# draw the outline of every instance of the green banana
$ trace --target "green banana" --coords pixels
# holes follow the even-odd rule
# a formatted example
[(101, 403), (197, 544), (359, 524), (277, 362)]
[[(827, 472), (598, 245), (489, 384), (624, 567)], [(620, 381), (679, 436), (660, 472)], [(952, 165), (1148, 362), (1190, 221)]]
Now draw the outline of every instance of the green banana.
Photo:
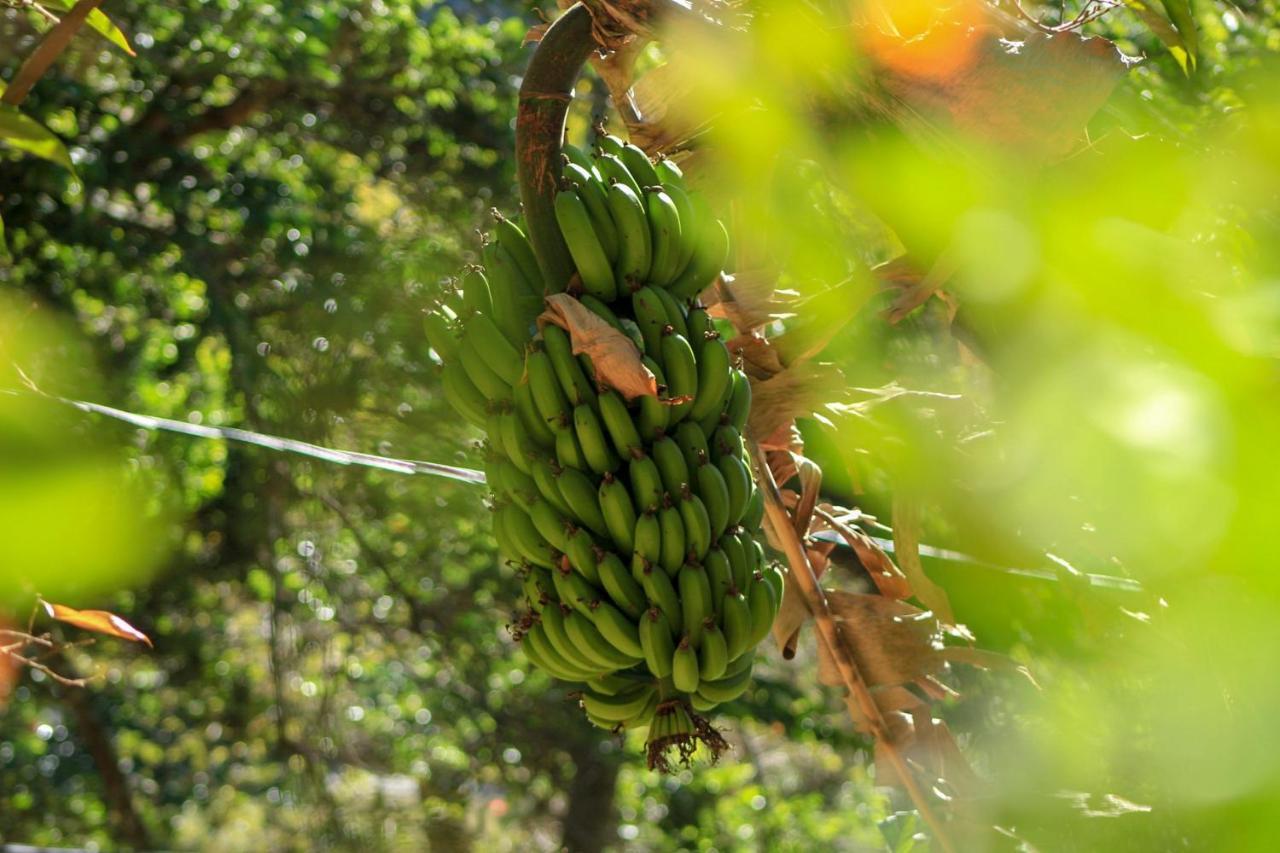
[(716, 467), (725, 485), (728, 498), (727, 526), (737, 525), (745, 513), (752, 488), (750, 472), (740, 458), (733, 456), (721, 456), (717, 462)]
[(745, 446), (740, 432), (730, 424), (722, 424), (711, 434), (709, 442), (711, 454), (713, 459), (728, 455), (742, 458), (745, 454)]
[(632, 618), (638, 618), (648, 603), (643, 589), (617, 555), (611, 551), (604, 551), (600, 556), (597, 567), (600, 583), (612, 601)]
[(651, 443), (657, 441), (660, 433), (664, 433), (669, 424), (669, 407), (660, 399), (667, 391), (664, 374), (657, 362), (648, 356), (643, 356), (642, 361), (655, 377), (657, 389), (657, 395), (644, 395), (640, 397), (637, 425), (639, 435), (645, 441)]
[(688, 267), (697, 247), (697, 238), (700, 231), (698, 227), (698, 215), (691, 197), (685, 187), (674, 181), (664, 181), (663, 185), (668, 195), (672, 198), (680, 218), (682, 228), (675, 267), (675, 277), (678, 278)]
[(603, 319), (616, 329), (625, 333), (620, 320), (616, 313), (607, 305), (599, 299), (588, 293), (583, 293), (578, 297), (581, 304)]
[(445, 398), (452, 408), (474, 425), (483, 427), (487, 421), (486, 410), (488, 401), (472, 382), (463, 369), (456, 361), (445, 365), (442, 374), (442, 390)]
[(691, 694), (697, 691), (700, 682), (699, 663), (697, 656), (689, 637), (685, 636), (681, 640), (673, 655), (672, 672), (671, 676), (675, 689), (683, 693)]
[(493, 514), (493, 534), (501, 555), (508, 561), (519, 564), (525, 561), (522, 551), (517, 547), (503, 523), (505, 516), (500, 510), (495, 510)]
[(638, 673), (615, 672), (599, 676), (589, 681), (587, 685), (591, 690), (600, 695), (609, 696), (615, 696), (645, 685), (653, 686), (652, 679)]
[(764, 506), (763, 493), (759, 488), (752, 488), (748, 499), (747, 508), (739, 523), (748, 530), (759, 530), (762, 524), (765, 510)]
[(622, 182), (617, 182), (610, 187), (607, 194), (609, 209), (618, 228), (620, 245), (615, 271), (619, 292), (623, 292), (647, 280), (652, 261), (649, 225), (642, 196), (639, 191)]
[(599, 591), (581, 575), (575, 572), (567, 564), (551, 571), (552, 580), (559, 600), (584, 615), (589, 615), (592, 603), (599, 598)]
[(463, 307), (464, 313), (469, 315), (488, 316), (492, 314), (493, 308), (492, 297), (488, 281), (481, 269), (477, 267), (470, 267), (465, 274), (462, 281)]
[(732, 567), (728, 556), (721, 548), (711, 548), (703, 562), (710, 586), (713, 604), (716, 615), (720, 616), (724, 596), (736, 588), (734, 581)]
[(610, 473), (605, 473), (598, 491), (599, 504), (610, 536), (621, 553), (629, 554), (634, 551), (634, 531), (637, 518), (627, 487)]
[(645, 564), (640, 578), (642, 587), (650, 601), (661, 610), (671, 628), (673, 634), (679, 634), (683, 624), (683, 618), (680, 599), (667, 573), (659, 567), (649, 564)]
[(672, 185), (683, 186), (684, 182), (684, 175), (681, 169), (671, 160), (663, 155), (654, 165), (655, 170), (660, 180), (664, 186)]
[(551, 544), (557, 551), (565, 552), (567, 548), (567, 534), (568, 520), (546, 501), (536, 499), (531, 506), (528, 515), (541, 538)]
[(719, 545), (729, 560), (733, 582), (733, 588), (739, 591), (746, 590), (749, 582), (754, 572), (754, 569), (740, 536), (736, 534), (730, 533), (721, 538)]
[(545, 604), (550, 602), (555, 589), (546, 570), (528, 565), (522, 585), (522, 590), (531, 609), (535, 612), (541, 612)]
[(619, 325), (621, 329), (635, 345), (642, 355), (647, 352), (645, 342), (641, 330), (635, 321), (628, 317), (621, 317), (619, 320)]
[(588, 691), (583, 693), (581, 701), (584, 709), (590, 714), (602, 720), (622, 723), (638, 716), (649, 703), (654, 694), (654, 686), (633, 687), (630, 691), (612, 696), (607, 696)]
[[(566, 618), (565, 625), (569, 635), (587, 656), (609, 669), (614, 671), (631, 667), (642, 660), (642, 653), (633, 656), (621, 651), (607, 638), (593, 619), (583, 614), (577, 612)], [(600, 607), (613, 607), (606, 603), (601, 603), (592, 613), (598, 612)], [(619, 612), (619, 617), (626, 621)]]
[(700, 422), (709, 417), (714, 417), (717, 421), (726, 404), (733, 389), (733, 376), (730, 353), (718, 335), (705, 339), (697, 360), (697, 397), (688, 414), (689, 418)]
[(512, 462), (504, 458), (496, 458), (494, 464), (496, 478), (506, 495), (527, 511), (532, 502), (538, 499), (540, 495), (537, 485), (529, 473), (522, 471)]
[(663, 481), (659, 470), (654, 460), (639, 450), (637, 455), (632, 457), (629, 467), (629, 478), (635, 505), (643, 511), (654, 511), (661, 507), (664, 493)]
[(557, 567), (550, 554), (550, 547), (538, 531), (529, 515), (513, 505), (508, 505), (498, 510), (502, 517), (502, 523), (511, 541), (526, 560), (535, 565), (551, 569)]
[(591, 384), (573, 353), (569, 334), (557, 325), (547, 325), (542, 330), (542, 339), (556, 376), (567, 399), (575, 406), (586, 404), (594, 405), (596, 394)]
[(567, 615), (576, 612), (571, 609), (566, 610), (559, 606), (545, 608), (541, 614), (540, 623), (551, 646), (562, 659), (583, 672), (596, 673), (606, 671), (611, 668), (609, 664), (595, 659), (586, 653), (586, 649), (571, 638), (566, 629)]
[(585, 291), (605, 301), (610, 301), (616, 297), (617, 292), (612, 269), (606, 252), (597, 233), (585, 203), (576, 191), (567, 189), (556, 194), (554, 201), (554, 212)]
[(429, 347), (435, 351), (441, 362), (447, 364), (452, 363), (457, 359), (460, 347), (460, 343), (452, 323), (440, 309), (424, 313), (423, 322), (424, 331)]
[(671, 423), (677, 423), (689, 414), (698, 393), (698, 367), (692, 350), (687, 339), (676, 332), (672, 326), (664, 327), (661, 343), (661, 361), (667, 381), (669, 398), (674, 399), (684, 399), (685, 401), (672, 406), (670, 417)]
[(549, 425), (542, 417), (533, 398), (531, 387), (528, 381), (523, 380), (514, 386), (513, 393), (516, 410), (520, 423), (533, 441), (542, 449), (553, 449), (555, 437)]
[(598, 127), (596, 143), (598, 151), (597, 157), (609, 154), (616, 157), (620, 157), (625, 142), (614, 134), (604, 132), (602, 127)]
[(724, 224), (715, 219), (709, 226), (697, 242), (687, 267), (667, 289), (680, 301), (695, 299), (721, 272), (729, 255), (729, 236)]
[(540, 449), (531, 437), (530, 433), (522, 427), (518, 414), (513, 411), (505, 411), (500, 414), (500, 434), (508, 455), (516, 466), (525, 474), (531, 474), (532, 460), (541, 455)]
[(526, 359), (526, 373), (535, 405), (543, 420), (554, 429), (555, 425), (566, 422), (569, 418), (571, 410), (564, 392), (561, 387), (550, 358), (544, 348), (528, 352)]
[[(642, 193), (642, 188), (622, 161), (615, 154), (603, 153), (596, 159), (596, 166), (600, 173), (603, 182), (609, 185), (611, 190), (613, 186), (623, 186), (639, 199)], [(611, 205), (611, 213), (613, 213), (615, 223), (618, 224), (621, 238), (622, 225)]]
[(748, 602), (745, 596), (736, 591), (725, 596), (721, 602), (723, 631), (725, 636), (728, 660), (735, 661), (751, 646), (752, 632), (752, 620)]
[(713, 320), (705, 308), (695, 307), (689, 310), (687, 316), (687, 323), (689, 332), (688, 336), (696, 357), (701, 358), (701, 349), (709, 336), (718, 334)]
[(681, 248), (681, 223), (678, 210), (671, 196), (659, 186), (647, 186), (644, 195), (650, 226), (652, 244), (651, 251), (652, 257), (649, 280), (661, 288), (673, 281), (679, 271), (677, 267)]
[(641, 188), (661, 185), (661, 180), (647, 154), (635, 144), (627, 142), (622, 145), (621, 152), (618, 156)]
[(751, 678), (751, 668), (747, 667), (737, 674), (725, 677), (718, 680), (701, 683), (696, 691), (698, 696), (709, 702), (716, 704), (721, 704), (729, 702), (741, 696), (750, 684)]
[(464, 333), (459, 360), (468, 377), (477, 389), (491, 402), (509, 402), (512, 398), (511, 385), (492, 369), (476, 349), (474, 339)]
[(710, 520), (705, 506), (701, 500), (686, 484), (681, 496), (678, 506), (685, 530), (687, 548), (698, 560), (702, 560), (708, 552), (712, 541)]
[(728, 653), (725, 635), (712, 617), (704, 620), (703, 631), (699, 647), (699, 669), (700, 681), (712, 681), (723, 676), (728, 664)]
[(490, 242), (483, 247), (482, 256), (492, 296), (494, 321), (513, 345), (522, 346), (531, 336), (531, 327), (542, 306), (541, 289), (535, 291), (518, 269), (515, 260), (505, 246)]
[(594, 584), (598, 584), (600, 580), (598, 569), (597, 548), (590, 534), (583, 528), (573, 527), (566, 535), (564, 552), (573, 568), (581, 574), (585, 579)]
[[(675, 440), (667, 436), (664, 436), (652, 444), (649, 452), (659, 470), (664, 490), (671, 495), (678, 495), (686, 483), (690, 482), (689, 468), (680, 447)], [(698, 428), (691, 424), (684, 424), (689, 427)]]
[(756, 645), (768, 635), (777, 613), (778, 605), (772, 586), (761, 577), (756, 582), (751, 584), (747, 595), (747, 599), (751, 618), (751, 632), (749, 642), (751, 646)]
[(705, 568), (695, 563), (687, 563), (678, 571), (677, 578), (683, 628), (690, 643), (697, 647), (702, 635), (704, 619), (714, 618), (714, 607), (712, 601), (710, 584)]
[(684, 524), (679, 511), (668, 496), (658, 515), (660, 525), (662, 550), (660, 564), (667, 574), (674, 576), (683, 564), (687, 555), (687, 538)]
[(591, 155), (579, 147), (571, 143), (565, 142), (561, 146), (561, 151), (562, 157), (567, 164), (575, 165), (591, 174), (594, 174), (594, 165)]
[(527, 658), (537, 667), (553, 677), (565, 681), (573, 681), (584, 680), (589, 674), (579, 670), (571, 665), (551, 649), (550, 644), (540, 626), (535, 625), (525, 633), (522, 639), (521, 646)]
[(497, 220), (495, 231), (497, 242), (509, 252), (519, 272), (534, 291), (540, 295), (543, 290), (541, 272), (530, 242), (522, 229), (511, 220), (504, 217), (495, 209), (491, 211)]
[(597, 396), (600, 416), (616, 450), (624, 458), (633, 457), (638, 453), (643, 453), (643, 444), (631, 414), (618, 391), (609, 390)]
[(621, 462), (607, 440), (599, 418), (591, 405), (583, 404), (574, 408), (574, 427), (583, 456), (589, 468), (597, 474), (615, 471)]
[(708, 515), (712, 540), (718, 540), (729, 525), (731, 510), (730, 494), (727, 482), (717, 466), (713, 465), (704, 457), (695, 474), (698, 497), (702, 500)]
[(563, 514), (567, 516), (575, 516), (576, 514), (562, 496), (558, 486), (557, 475), (559, 467), (553, 460), (544, 456), (540, 456), (532, 460), (530, 466), (530, 475), (536, 486), (538, 494)]
[(763, 576), (765, 582), (773, 589), (775, 600), (780, 604), (783, 598), (785, 583), (785, 579), (783, 574), (776, 565), (766, 565), (757, 571)]
[(563, 428), (556, 431), (555, 436), (555, 453), (557, 461), (562, 469), (573, 468), (581, 470), (587, 470), (588, 466), (576, 433), (572, 428)]
[[(667, 320), (677, 333), (689, 340), (689, 329), (687, 323), (686, 310), (670, 294), (665, 288), (656, 286), (651, 288), (663, 304)], [(691, 347), (693, 342), (690, 339)], [(697, 351), (695, 347), (695, 356)]]
[(670, 624), (661, 610), (656, 606), (649, 609), (640, 617), (639, 628), (639, 635), (646, 665), (651, 673), (656, 677), (662, 679), (670, 676), (672, 663), (675, 649)]
[(590, 477), (578, 468), (563, 468), (556, 478), (554, 483), (569, 515), (573, 517), (597, 536), (609, 537), (609, 529), (601, 511), (598, 494), (598, 488)]
[(612, 604), (606, 601), (599, 601), (590, 614), (595, 626), (612, 647), (628, 658), (632, 658), (633, 663), (643, 660), (643, 650), (640, 643), (637, 625)]
[(640, 329), (644, 342), (644, 352), (656, 358), (661, 357), (663, 329), (671, 324), (663, 301), (654, 288), (641, 287), (632, 292), (632, 309), (635, 320)]
[(616, 227), (608, 208), (606, 187), (594, 172), (575, 164), (567, 164), (564, 170), (564, 177), (573, 184), (586, 207), (594, 231), (609, 263), (616, 261), (619, 248), (619, 239)]
[(662, 542), (660, 523), (657, 514), (650, 509), (641, 513), (636, 522), (634, 534), (634, 553), (651, 563), (660, 561)]
[(749, 379), (741, 369), (733, 369), (732, 390), (726, 410), (728, 421), (740, 434), (745, 429), (750, 409), (752, 394)]

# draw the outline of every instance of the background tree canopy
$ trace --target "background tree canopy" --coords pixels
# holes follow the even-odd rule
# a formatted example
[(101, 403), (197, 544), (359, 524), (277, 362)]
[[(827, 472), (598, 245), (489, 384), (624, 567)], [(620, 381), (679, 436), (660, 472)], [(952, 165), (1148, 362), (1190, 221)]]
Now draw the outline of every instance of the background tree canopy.
[[(107, 640), (65, 653), (61, 671), (103, 677), (78, 690), (25, 671), (0, 712), (0, 841), (113, 849), (604, 849), (913, 849), (914, 818), (881, 787), (840, 703), (815, 681), (811, 643), (788, 663), (771, 652), (755, 687), (726, 710), (735, 749), (723, 763), (663, 779), (645, 770), (636, 751), (588, 726), (564, 690), (526, 668), (506, 629), (519, 585), (496, 557), (482, 490), (459, 483), (335, 465), (254, 447), (139, 430), (27, 397), (0, 401), (0, 459), (17, 477), (90, 460), (106, 479), (81, 482), (57, 518), (9, 535), (126, 554), (104, 575), (0, 565), (0, 618), (23, 621), (33, 593), (124, 614), (156, 642), (152, 650)], [(421, 330), (422, 311), (464, 264), (476, 261), (491, 207), (514, 210), (513, 116), (534, 4), (511, 2), (109, 0), (105, 9), (138, 50), (136, 58), (84, 31), (22, 106), (68, 144), (76, 174), (0, 145), (0, 210), (10, 257), (0, 262), (0, 388), (20, 388), (16, 365), (47, 391), (186, 422), (230, 426), (390, 456), (478, 467), (474, 432), (445, 405)], [(873, 430), (805, 430), (834, 495), (888, 518), (892, 472), (924, 476), (944, 441), (987, 419), (1057, 427), (1117, 364), (1132, 383), (1170, 389), (1160, 405), (1207, 405), (1232, 449), (1203, 448), (1211, 476), (1159, 476), (1098, 444), (1069, 444), (1046, 479), (1003, 490), (933, 490), (926, 537), (990, 562), (929, 560), (927, 567), (984, 645), (1032, 664), (1061, 716), (1021, 717), (1035, 689), (998, 675), (959, 673), (943, 713), (982, 769), (1009, 773), (1010, 752), (1038, 738), (1049, 744), (1024, 774), (1042, 800), (1000, 799), (992, 812), (1045, 850), (1202, 847), (1228, 824), (1257, 834), (1275, 794), (1275, 763), (1247, 767), (1236, 801), (1222, 785), (1192, 804), (1141, 765), (1144, 739), (1213, 737), (1187, 720), (1142, 719), (1091, 742), (1088, 709), (1167, 694), (1107, 654), (1116, 644), (1159, 645), (1130, 635), (1189, 570), (1142, 571), (1170, 557), (1161, 541), (1144, 550), (1109, 532), (1096, 550), (1041, 520), (1064, 522), (1058, 492), (1110, 496), (1068, 519), (1077, 528), (1109, 515), (1138, 531), (1184, 535), (1203, 560), (1265, 560), (1266, 544), (1234, 538), (1236, 551), (1209, 546), (1269, 516), (1269, 486), (1236, 462), (1263, 459), (1275, 403), (1247, 430), (1262, 373), (1231, 358), (1274, 359), (1274, 288), (1237, 306), (1206, 333), (1193, 308), (1157, 301), (1183, 269), (1149, 233), (1110, 231), (1129, 277), (1077, 295), (1108, 336), (1088, 370), (1057, 382), (1047, 368), (1068, 358), (1077, 338), (1029, 349), (1044, 324), (1042, 291), (999, 290), (1010, 263), (1036, 267), (990, 218), (972, 220), (961, 277), (995, 276), (955, 337), (1002, 369), (1014, 407), (974, 413), (893, 411)], [(1155, 230), (1192, 230), (1248, 282), (1276, 273), (1274, 99), (1265, 98), (1264, 49), (1280, 36), (1275, 4), (1199, 8), (1202, 61), (1191, 75), (1135, 19), (1109, 18), (1093, 26), (1151, 59), (1127, 75), (1089, 129), (1111, 166), (1068, 166), (1039, 184), (1056, 202), (1000, 197), (1028, 221), (1029, 245), (1075, 215), (1124, 214)], [(697, 69), (713, 85), (689, 102), (745, 121), (725, 168), (751, 205), (777, 189), (750, 185), (749, 165), (781, 139), (809, 162), (846, 167), (863, 193), (916, 201), (874, 213), (928, 245), (946, 212), (992, 201), (972, 174), (888, 156), (859, 172), (852, 158), (894, 152), (845, 134), (839, 90), (814, 71), (829, 43), (815, 38), (811, 62), (772, 63), (766, 26), (755, 59), (712, 54)], [(934, 301), (891, 328), (868, 309), (831, 344), (854, 384), (961, 390), (943, 306)], [(797, 290), (833, 273), (829, 239), (858, 244), (850, 271), (888, 257), (892, 241), (853, 197), (803, 197), (832, 227), (802, 236), (804, 215), (790, 224)], [(47, 26), (22, 4), (0, 6), (0, 74), (10, 76)], [(1161, 439), (1166, 410), (1134, 414), (1121, 384), (1094, 417)], [(1112, 590), (1064, 582), (1042, 555), (1057, 548), (1102, 575), (1134, 575)], [(1039, 771), (1095, 749), (1112, 760), (1061, 782), (1104, 787), (1049, 791)], [(604, 85), (588, 73), (570, 129), (581, 138), (606, 105)], [(1203, 386), (1145, 364), (1152, 341), (1210, 376)], [(1255, 195), (1222, 191), (1205, 221), (1180, 220), (1218, 175), (1230, 188), (1254, 180)], [(1167, 497), (1173, 492), (1254, 509), (1233, 523)], [(1183, 160), (1112, 142), (1139, 131), (1186, 148)], [(1267, 668), (1275, 649), (1240, 640), (1233, 674)], [(944, 469), (957, 481), (1008, 460), (976, 454)], [(1234, 580), (1261, 611), (1275, 585), (1247, 572)], [(1256, 155), (1256, 172), (1216, 170), (1231, 144)], [(818, 92), (814, 115), (789, 115), (791, 85)], [(777, 125), (760, 126), (728, 95), (746, 90)], [(1233, 598), (1202, 614), (1206, 631), (1224, 631)], [(1264, 119), (1256, 137), (1229, 121), (1248, 104)], [(1073, 466), (1107, 468), (1097, 482), (1066, 477)], [(1127, 503), (1171, 508), (1158, 525)], [(1239, 352), (1199, 345), (1220, 332)], [(1197, 182), (1184, 181), (1189, 162), (1207, 163)], [(1079, 303), (1054, 303), (1066, 327)], [(776, 3), (759, 3), (767, 21), (782, 18)], [(1225, 753), (1245, 753), (1249, 726)], [(714, 88), (722, 65), (741, 77)], [(1096, 198), (1070, 195), (1093, 179)]]

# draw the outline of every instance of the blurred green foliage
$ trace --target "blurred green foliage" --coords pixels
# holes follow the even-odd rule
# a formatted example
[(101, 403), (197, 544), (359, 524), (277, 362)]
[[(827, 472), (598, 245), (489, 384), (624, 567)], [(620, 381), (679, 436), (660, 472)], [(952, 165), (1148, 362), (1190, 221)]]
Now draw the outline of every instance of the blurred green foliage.
[[(721, 114), (719, 181), (737, 200), (740, 223), (787, 266), (785, 283), (810, 296), (847, 277), (863, 289), (838, 311), (854, 319), (827, 351), (854, 383), (961, 393), (957, 403), (897, 401), (833, 434), (809, 430), (832, 491), (888, 518), (889, 494), (907, 488), (929, 507), (927, 538), (1008, 566), (1044, 566), (1045, 550), (1086, 570), (1133, 577), (1151, 592), (1138, 595), (936, 560), (926, 564), (983, 644), (1032, 663), (1044, 691), (963, 672), (943, 713), (994, 786), (979, 815), (1047, 850), (1268, 849), (1280, 787), (1275, 736), (1275, 549), (1266, 535), (1278, 498), (1270, 447), (1276, 423), (1278, 91), (1263, 58), (1280, 38), (1275, 4), (1199, 7), (1201, 64), (1190, 76), (1138, 21), (1117, 13), (1091, 26), (1150, 58), (1128, 73), (1089, 129), (1093, 145), (1044, 170), (969, 137), (930, 147), (859, 111), (855, 85), (867, 57), (842, 25), (846, 4), (766, 2), (748, 50), (708, 52), (689, 105)], [(816, 686), (810, 646), (789, 664), (771, 656), (759, 683), (725, 715), (736, 749), (722, 765), (662, 780), (642, 768), (635, 749), (588, 729), (562, 690), (527, 672), (504, 627), (516, 595), (510, 571), (497, 563), (480, 492), (465, 485), (327, 465), (252, 448), (133, 430), (25, 397), (0, 397), (1, 502), (19, 500), (21, 478), (50, 489), (55, 459), (87, 495), (32, 523), (0, 509), (0, 611), (21, 622), (31, 592), (118, 611), (157, 641), (154, 652), (107, 640), (66, 654), (64, 669), (103, 677), (80, 691), (25, 673), (0, 715), (0, 841), (126, 849), (695, 849), (700, 850), (917, 849), (910, 815), (895, 815), (835, 698)], [(443, 279), (476, 256), (488, 206), (512, 209), (512, 120), (529, 8), (517, 2), (111, 2), (106, 9), (139, 51), (133, 60), (86, 32), (22, 107), (66, 141), (80, 180), (54, 165), (0, 150), (0, 208), (12, 257), (1, 269), (3, 350), (47, 390), (191, 422), (234, 426), (406, 458), (474, 465), (473, 435), (441, 401), (418, 321)], [(955, 259), (956, 321), (936, 299), (889, 327), (869, 269), (905, 244), (925, 266), (943, 251)], [(0, 70), (9, 74), (38, 37), (30, 11), (0, 10)], [(53, 572), (32, 555), (83, 554), (93, 541), (101, 564)], [(581, 135), (602, 89), (587, 82), (570, 130)], [(95, 541), (93, 523), (129, 542), (134, 551)]]

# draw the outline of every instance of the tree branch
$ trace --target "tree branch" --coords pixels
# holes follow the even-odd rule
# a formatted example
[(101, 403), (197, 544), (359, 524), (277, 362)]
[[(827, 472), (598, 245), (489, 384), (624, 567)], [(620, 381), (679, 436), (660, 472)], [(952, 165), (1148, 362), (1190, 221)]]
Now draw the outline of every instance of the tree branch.
[(23, 62), (14, 79), (0, 98), (0, 103), (16, 107), (25, 99), (31, 89), (68, 45), (75, 34), (91, 12), (101, 5), (104, 0), (80, 0), (45, 36), (30, 56)]

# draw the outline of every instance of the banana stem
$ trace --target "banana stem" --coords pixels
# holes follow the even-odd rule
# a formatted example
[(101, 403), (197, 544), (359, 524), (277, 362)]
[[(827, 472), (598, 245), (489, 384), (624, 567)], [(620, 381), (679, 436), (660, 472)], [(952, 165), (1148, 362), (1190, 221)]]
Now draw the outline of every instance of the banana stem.
[(834, 661), (848, 691), (847, 705), (855, 723), (864, 720), (918, 811), (932, 831), (939, 847), (946, 853), (954, 853), (955, 847), (901, 752), (850, 651), (852, 647), (844, 638), (841, 625), (833, 617), (826, 597), (807, 557), (802, 543), (784, 506), (763, 450), (749, 433), (747, 438), (758, 483), (763, 490), (767, 522), (776, 540), (781, 543), (794, 577), (815, 619), (819, 638)]
[(565, 291), (575, 266), (557, 224), (553, 206), (561, 167), (561, 148), (567, 112), (580, 71), (596, 45), (592, 35), (592, 16), (585, 6), (579, 3), (571, 7), (547, 29), (532, 56), (519, 92), (516, 122), (516, 170), (528, 235), (549, 293)]

